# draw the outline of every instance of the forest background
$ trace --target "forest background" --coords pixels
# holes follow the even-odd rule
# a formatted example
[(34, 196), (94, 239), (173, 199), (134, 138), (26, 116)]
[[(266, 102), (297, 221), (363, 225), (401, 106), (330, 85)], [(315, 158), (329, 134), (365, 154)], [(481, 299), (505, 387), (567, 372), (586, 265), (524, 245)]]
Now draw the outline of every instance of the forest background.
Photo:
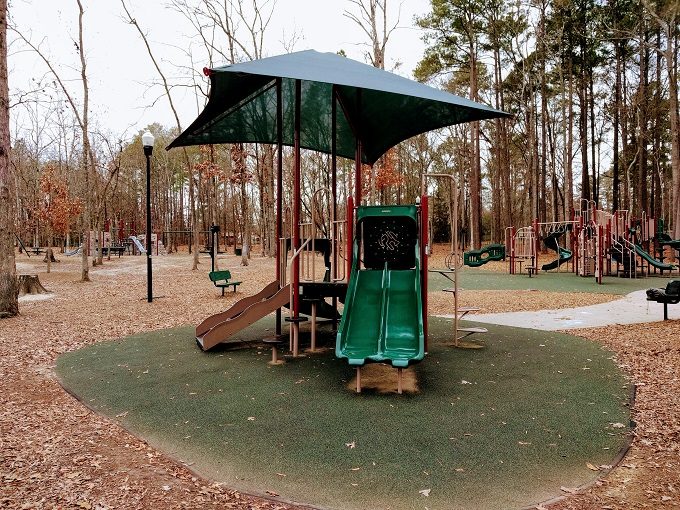
[[(449, 185), (431, 183), (435, 208), (434, 241), (448, 240), (452, 216), (456, 213), (466, 247), (476, 247), (487, 241), (503, 242), (506, 226), (528, 226), (534, 217), (542, 221), (569, 221), (573, 210), (593, 202), (606, 211), (624, 210), (662, 220), (674, 238), (680, 238), (680, 127), (678, 105), (680, 1), (646, 0), (429, 0), (423, 13), (404, 18), (406, 0), (340, 0), (343, 21), (360, 30), (364, 61), (376, 67), (401, 72), (398, 55), (389, 56), (405, 26), (418, 30), (425, 48), (410, 77), (511, 113), (513, 118), (464, 124), (421, 135), (399, 144), (363, 173), (366, 204), (413, 203), (421, 190), (422, 175), (427, 172), (451, 173), (457, 178), (459, 211), (453, 211)], [(123, 224), (144, 233), (146, 197), (142, 130), (116, 133), (100, 128), (107, 120), (92, 114), (103, 109), (91, 104), (90, 82), (107, 78), (89, 72), (88, 9), (96, 9), (93, 1), (72, 0), (73, 8), (59, 20), (65, 38), (73, 42), (69, 55), (52, 53), (49, 40), (26, 23), (15, 22), (5, 0), (0, 0), (3, 32), (0, 50), (1, 101), (10, 116), (0, 120), (0, 139), (7, 162), (0, 165), (0, 238), (0, 295), (13, 284), (14, 233), (31, 246), (78, 246), (85, 233)], [(156, 137), (151, 186), (152, 225), (172, 253), (192, 241), (194, 269), (211, 224), (219, 225), (225, 240), (240, 248), (246, 265), (254, 242), (263, 256), (273, 256), (275, 249), (275, 153), (272, 146), (247, 144), (163, 150), (193, 118), (183, 118), (179, 105), (190, 100), (198, 111), (207, 99), (207, 80), (200, 70), (273, 55), (265, 43), (282, 9), (274, 0), (169, 0), (161, 5), (180, 28), (172, 40), (158, 40), (154, 26), (137, 20), (134, 0), (118, 0), (119, 16), (114, 19), (121, 40), (136, 42), (155, 78), (148, 83), (148, 107), (161, 105), (171, 113), (169, 123), (151, 121), (148, 127)], [(317, 217), (329, 219), (331, 204), (311, 204), (315, 190), (330, 187), (329, 155), (309, 152), (303, 156), (303, 211), (311, 217), (311, 207), (318, 207)], [(13, 87), (12, 80), (22, 70), (11, 67), (12, 59), (28, 51), (42, 64), (27, 86)], [(352, 189), (353, 162), (341, 161), (338, 178), (340, 208)], [(283, 51), (304, 49), (304, 26), (280, 34)], [(82, 253), (82, 280), (88, 280), (89, 267), (102, 261)], [(181, 48), (181, 58), (165, 59), (163, 47)], [(284, 175), (291, 175), (292, 151), (284, 150)], [(287, 205), (292, 195), (291, 178), (284, 178), (283, 196)], [(126, 91), (111, 90), (109, 112)], [(11, 65), (7, 89), (7, 57)]]

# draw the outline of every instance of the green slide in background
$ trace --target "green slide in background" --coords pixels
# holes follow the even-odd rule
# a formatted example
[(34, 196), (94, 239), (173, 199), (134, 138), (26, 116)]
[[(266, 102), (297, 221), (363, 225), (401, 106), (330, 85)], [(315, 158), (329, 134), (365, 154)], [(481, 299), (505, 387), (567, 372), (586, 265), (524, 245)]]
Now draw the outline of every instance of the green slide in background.
[(572, 258), (573, 255), (571, 251), (565, 248), (560, 247), (559, 252), (558, 259), (555, 260), (545, 264), (540, 268), (544, 271), (555, 269)]
[(658, 260), (653, 257), (639, 245), (635, 244), (635, 249), (636, 253), (654, 267), (661, 270), (673, 270), (676, 266), (666, 263), (662, 262)]
[(563, 229), (559, 229), (551, 233), (543, 239), (544, 245), (549, 249), (558, 253), (558, 259), (545, 264), (540, 268), (544, 271), (555, 269), (572, 258), (573, 253), (569, 250), (560, 246), (558, 240), (563, 235), (571, 228), (565, 225)]
[[(420, 279), (420, 264), (419, 245), (417, 241), (417, 216), (415, 206), (378, 206), (374, 207), (360, 207), (357, 212), (357, 231), (363, 234), (354, 239), (353, 262), (344, 310), (336, 338), (336, 357), (347, 359), (350, 365), (360, 366), (368, 362), (389, 362), (395, 367), (407, 367), (410, 363), (422, 360), (424, 356), (424, 341)], [(359, 260), (360, 242), (363, 242), (363, 269)]]

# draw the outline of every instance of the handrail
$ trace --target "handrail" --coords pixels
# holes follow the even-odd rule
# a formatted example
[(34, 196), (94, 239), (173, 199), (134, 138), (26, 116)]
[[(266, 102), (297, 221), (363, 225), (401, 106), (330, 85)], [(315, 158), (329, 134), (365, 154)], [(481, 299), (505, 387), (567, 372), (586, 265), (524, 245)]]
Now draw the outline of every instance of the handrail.
[[(299, 223), (304, 233), (303, 238), (311, 238), (311, 246), (307, 247), (307, 254), (301, 258), (303, 270), (306, 279), (312, 281), (317, 281), (316, 264), (316, 241), (319, 231), (317, 214), (321, 207), (320, 196), (325, 192), (330, 198), (331, 194), (330, 188), (319, 188), (312, 195), (312, 204), (310, 221)], [(330, 262), (330, 273), (331, 281), (344, 281), (347, 277), (345, 268), (343, 264), (342, 271), (338, 271), (337, 262), (337, 258), (342, 258), (342, 254), (338, 253), (342, 250), (341, 242), (344, 237), (347, 219), (339, 220), (336, 217), (335, 211), (331, 208), (328, 237), (330, 242), (331, 253)]]
[[(292, 280), (289, 285), (289, 303), (288, 307), (289, 311), (290, 326), (289, 331), (289, 346), (295, 358), (298, 354), (299, 332), (299, 325), (294, 319), (293, 315), (294, 311), (293, 308), (294, 296), (293, 292), (299, 292), (299, 287), (293, 285)], [(313, 238), (307, 238), (302, 245), (293, 254), (288, 265), (288, 273), (292, 272), (292, 265), (295, 260), (300, 254), (311, 240)]]
[[(313, 238), (307, 238), (297, 251), (294, 252), (291, 258), (287, 268), (287, 272), (290, 273), (292, 269), (292, 265), (295, 260), (300, 254), (302, 251)], [(293, 317), (293, 308), (292, 304), (293, 300), (293, 286), (291, 280), (290, 291), (289, 314), (290, 319)]]
[[(628, 251), (627, 255), (629, 262), (629, 278), (637, 278), (636, 253), (636, 247), (634, 243), (623, 237), (619, 238), (624, 242), (618, 240), (614, 240), (614, 243), (621, 246), (623, 248)], [(621, 251), (622, 261), (624, 256), (626, 256), (623, 249), (619, 250)]]

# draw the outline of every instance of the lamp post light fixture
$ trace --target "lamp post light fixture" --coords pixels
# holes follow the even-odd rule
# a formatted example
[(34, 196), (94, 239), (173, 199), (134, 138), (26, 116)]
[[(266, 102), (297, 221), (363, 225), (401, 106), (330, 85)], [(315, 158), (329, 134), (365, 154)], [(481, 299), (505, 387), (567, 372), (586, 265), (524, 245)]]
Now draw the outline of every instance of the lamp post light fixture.
[(155, 140), (153, 134), (147, 130), (142, 136), (142, 142), (145, 158), (146, 156), (146, 246), (147, 268), (147, 302), (153, 302), (152, 285), (152, 264), (151, 253), (152, 249), (151, 236), (151, 206), (150, 202), (151, 196), (150, 190), (151, 172), (151, 157)]

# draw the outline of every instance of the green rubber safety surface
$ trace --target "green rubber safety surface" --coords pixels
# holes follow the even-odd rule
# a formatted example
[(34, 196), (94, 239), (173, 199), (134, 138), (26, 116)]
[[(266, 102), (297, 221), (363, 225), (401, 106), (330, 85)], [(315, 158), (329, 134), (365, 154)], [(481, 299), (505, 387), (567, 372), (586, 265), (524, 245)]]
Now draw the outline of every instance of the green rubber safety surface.
[[(485, 349), (461, 350), (444, 345), (451, 337), (451, 321), (430, 318), (430, 353), (414, 367), (421, 392), (411, 395), (355, 393), (346, 388), (355, 371), (333, 355), (334, 336), (325, 325), (320, 336), (332, 348), (321, 354), (286, 360), (284, 365), (269, 366), (269, 348), (252, 346), (238, 350), (218, 349), (204, 354), (195, 344), (192, 327), (177, 328), (98, 344), (60, 356), (56, 368), (64, 386), (97, 411), (121, 423), (137, 435), (187, 463), (204, 476), (251, 493), (275, 492), (283, 499), (330, 508), (355, 509), (448, 509), (523, 508), (560, 494), (560, 486), (574, 487), (594, 480), (597, 474), (586, 467), (611, 464), (629, 433), (628, 385), (607, 351), (590, 341), (562, 334), (488, 325), (489, 332), (470, 337), (484, 342)], [(239, 334), (242, 340), (271, 336), (274, 320), (266, 318)], [(308, 339), (304, 325), (302, 342)]]
[[(457, 285), (466, 290), (536, 290), (558, 292), (575, 292), (617, 294), (624, 295), (634, 291), (665, 285), (669, 278), (667, 272), (664, 278), (633, 278), (603, 277), (603, 284), (597, 284), (594, 277), (581, 277), (566, 271), (558, 272), (554, 271), (548, 272), (540, 271), (538, 275), (530, 278), (526, 272), (513, 275), (465, 267), (460, 269), (460, 279)], [(433, 292), (452, 287), (451, 281), (436, 272), (429, 272), (428, 291)]]

